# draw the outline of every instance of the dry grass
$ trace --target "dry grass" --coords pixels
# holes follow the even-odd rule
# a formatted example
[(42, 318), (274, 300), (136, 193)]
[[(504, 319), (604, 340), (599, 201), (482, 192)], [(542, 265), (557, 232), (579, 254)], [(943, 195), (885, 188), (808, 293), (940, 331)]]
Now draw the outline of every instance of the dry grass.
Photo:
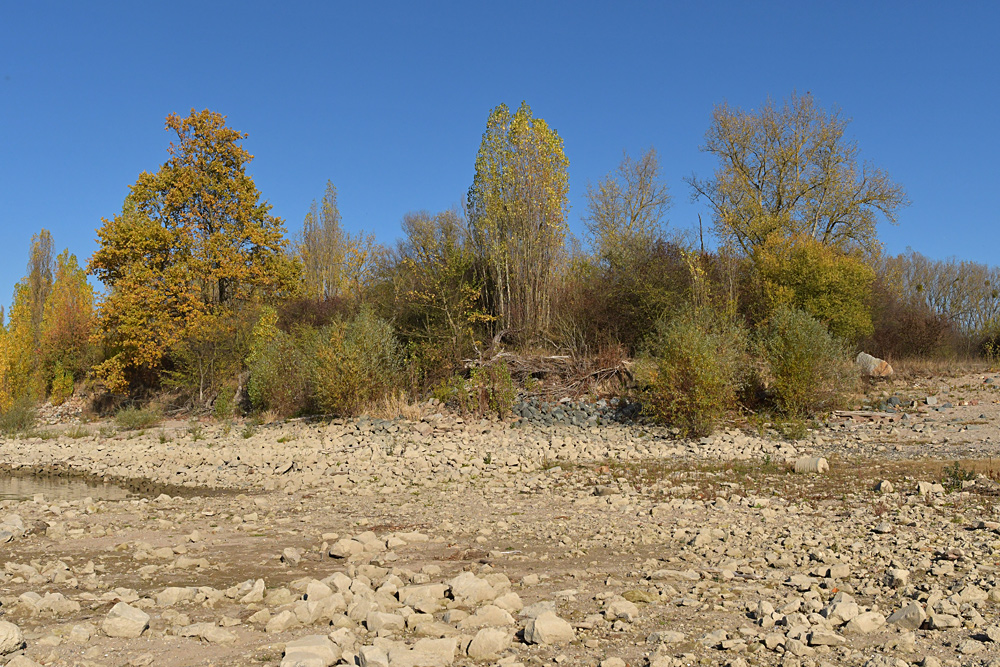
[(968, 357), (969, 358), (947, 359), (913, 358), (894, 360), (890, 362), (893, 368), (895, 379), (910, 380), (919, 378), (958, 377), (968, 374), (989, 372), (990, 366), (987, 361), (980, 358)]
[(367, 413), (372, 417), (380, 419), (395, 419), (400, 418), (412, 421), (418, 421), (423, 417), (421, 407), (410, 400), (404, 391), (397, 391), (384, 396), (368, 408)]

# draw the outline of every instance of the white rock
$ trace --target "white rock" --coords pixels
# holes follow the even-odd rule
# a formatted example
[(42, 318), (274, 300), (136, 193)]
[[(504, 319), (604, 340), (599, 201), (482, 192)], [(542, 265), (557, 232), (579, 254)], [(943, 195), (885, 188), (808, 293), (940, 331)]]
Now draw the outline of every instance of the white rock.
[(341, 649), (325, 635), (310, 635), (286, 644), (281, 667), (328, 667), (336, 663), (341, 657)]
[(470, 643), (466, 653), (475, 660), (490, 660), (495, 659), (511, 645), (511, 637), (507, 630), (496, 628), (482, 628), (475, 636)]
[(569, 623), (552, 612), (545, 612), (527, 622), (524, 632), (524, 642), (531, 644), (561, 644), (571, 642), (575, 637), (575, 632)]
[(141, 610), (131, 606), (124, 602), (118, 602), (107, 614), (102, 624), (101, 629), (104, 634), (110, 637), (123, 638), (137, 638), (148, 628), (150, 616)]
[(18, 626), (6, 621), (0, 621), (0, 655), (4, 655), (20, 649), (25, 643), (23, 634)]

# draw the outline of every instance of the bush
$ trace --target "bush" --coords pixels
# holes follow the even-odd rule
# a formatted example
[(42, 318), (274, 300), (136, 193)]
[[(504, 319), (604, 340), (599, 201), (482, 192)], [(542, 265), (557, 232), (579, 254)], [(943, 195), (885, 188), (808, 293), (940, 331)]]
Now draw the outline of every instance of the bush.
[(34, 428), (37, 417), (35, 405), (30, 399), (23, 397), (14, 402), (9, 409), (0, 414), (0, 433), (11, 436), (27, 432)]
[(801, 416), (817, 411), (834, 409), (844, 403), (846, 394), (857, 384), (857, 375), (844, 344), (833, 336), (823, 324), (802, 310), (781, 309), (774, 314), (763, 331), (758, 344), (760, 354), (765, 366), (763, 382), (767, 395), (779, 411), (788, 416)]
[(456, 375), (441, 381), (432, 389), (432, 396), (443, 403), (463, 414), (483, 417), (491, 413), (502, 419), (510, 412), (517, 395), (517, 390), (508, 365), (503, 361), (471, 370), (469, 379)]
[(307, 408), (309, 397), (309, 370), (302, 349), (302, 343), (311, 329), (303, 328), (297, 338), (277, 328), (278, 315), (272, 308), (265, 308), (251, 335), (250, 353), (247, 359), (249, 374), (247, 393), (252, 407), (256, 412), (273, 411), (283, 416), (298, 414)]
[(348, 416), (360, 414), (396, 389), (401, 381), (403, 356), (402, 349), (390, 324), (366, 308), (348, 323), (335, 323), (321, 330), (315, 352), (312, 378), (314, 403), (324, 413)]
[(162, 416), (157, 410), (150, 408), (127, 407), (120, 410), (116, 413), (115, 420), (118, 429), (122, 431), (137, 430), (145, 429), (153, 426), (157, 424), (162, 420)]
[(55, 368), (54, 375), (52, 380), (50, 398), (53, 405), (60, 405), (72, 396), (74, 389), (74, 381), (73, 374), (69, 371), (64, 369), (61, 364), (57, 364)]
[(647, 351), (656, 368), (648, 386), (643, 390), (641, 398), (646, 415), (655, 421), (673, 425), (685, 435), (705, 436), (710, 434), (727, 412), (735, 407), (737, 394), (743, 380), (741, 372), (745, 365), (748, 336), (744, 327), (737, 321), (708, 308), (696, 309), (689, 308), (682, 311), (668, 321), (660, 320)]

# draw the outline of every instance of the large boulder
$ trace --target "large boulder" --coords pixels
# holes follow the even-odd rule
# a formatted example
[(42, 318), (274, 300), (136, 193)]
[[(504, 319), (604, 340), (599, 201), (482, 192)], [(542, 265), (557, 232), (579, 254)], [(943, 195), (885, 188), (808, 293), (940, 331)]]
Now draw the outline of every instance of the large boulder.
[(866, 374), (870, 377), (888, 377), (893, 374), (893, 370), (890, 364), (883, 360), (875, 357), (864, 352), (859, 352), (855, 361), (856, 365)]

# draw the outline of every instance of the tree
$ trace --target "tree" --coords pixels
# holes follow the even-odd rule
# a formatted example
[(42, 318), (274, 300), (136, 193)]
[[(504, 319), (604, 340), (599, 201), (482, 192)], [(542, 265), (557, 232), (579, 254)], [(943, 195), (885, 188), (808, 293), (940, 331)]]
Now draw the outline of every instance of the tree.
[(320, 204), (314, 200), (305, 218), (301, 235), (298, 245), (298, 253), (303, 266), (303, 276), (305, 284), (305, 296), (326, 300), (340, 295), (343, 287), (345, 254), (345, 236), (341, 226), (341, 216), (337, 203), (337, 191), (332, 182), (328, 180), (325, 193)]
[(568, 209), (568, 161), (564, 155), (562, 138), (541, 119), (534, 118), (527, 104), (523, 103), (513, 115), (503, 103), (491, 111), (477, 157), (473, 184), (468, 193), (468, 213), (473, 242), (485, 268), (487, 305), (497, 317), (500, 327), (520, 331), (528, 337), (539, 335), (548, 326), (550, 303), (554, 286), (552, 267), (563, 247)]
[(851, 253), (826, 245), (808, 236), (781, 237), (774, 234), (757, 252), (755, 264), (760, 285), (763, 289), (771, 313), (784, 309), (801, 309), (827, 326), (834, 335), (852, 342), (873, 332), (870, 302), (871, 289), (876, 273), (860, 256), (858, 251)]
[(156, 173), (143, 172), (131, 188), (120, 215), (104, 222), (98, 233), (100, 247), (90, 261), (89, 270), (110, 288), (99, 313), (102, 336), (110, 355), (96, 370), (112, 391), (120, 391), (137, 380), (155, 382), (169, 352), (194, 332), (205, 329), (203, 318), (215, 319), (266, 299), (293, 291), (299, 279), (299, 264), (286, 256), (283, 221), (273, 216), (245, 168), (253, 157), (239, 143), (247, 135), (226, 127), (224, 116), (214, 112), (193, 110), (188, 117), (167, 116), (166, 127), (177, 133), (178, 141), (169, 145), (169, 158)]
[(82, 379), (94, 361), (94, 352), (89, 340), (92, 332), (94, 294), (84, 271), (79, 265), (75, 256), (64, 250), (56, 259), (55, 276), (50, 294), (45, 303), (40, 329), (40, 355), (39, 364), (46, 387), (50, 390), (58, 383), (65, 392), (67, 379), (70, 392), (74, 380)]
[(400, 242), (396, 251), (394, 276), (396, 284), (397, 310), (402, 333), (419, 344), (427, 355), (437, 351), (443, 358), (424, 360), (429, 363), (438, 362), (453, 366), (472, 348), (473, 329), (487, 320), (481, 306), (482, 289), (475, 273), (475, 258), (469, 243), (466, 224), (457, 211), (451, 210), (432, 215), (425, 211), (406, 213), (401, 224), (407, 238)]
[(0, 363), (6, 367), (4, 372), (7, 389), (12, 400), (27, 399), (35, 401), (43, 399), (45, 394), (45, 381), (39, 363), (39, 347), (41, 326), (45, 304), (51, 292), (53, 283), (52, 260), (53, 241), (49, 231), (44, 229), (32, 237), (26, 276), (15, 285), (14, 297), (7, 330), (7, 355), (0, 359)]
[(649, 148), (637, 161), (624, 153), (622, 162), (615, 172), (610, 173), (595, 187), (588, 183), (586, 194), (587, 211), (584, 217), (595, 254), (600, 261), (612, 266), (628, 264), (628, 257), (649, 247), (663, 236), (666, 212), (671, 203), (668, 187), (661, 181), (659, 161), (655, 149)]
[(778, 109), (770, 99), (760, 111), (745, 111), (723, 104), (716, 107), (703, 150), (717, 156), (719, 165), (712, 180), (688, 179), (696, 198), (705, 198), (713, 209), (716, 232), (723, 241), (733, 243), (750, 255), (772, 235), (806, 235), (822, 243), (847, 248), (860, 246), (871, 253), (879, 249), (875, 228), (879, 215), (895, 225), (897, 211), (908, 203), (903, 188), (892, 181), (886, 173), (865, 163), (859, 164), (857, 143), (845, 137), (847, 122), (836, 108), (831, 113), (817, 106), (811, 94), (793, 95)]

